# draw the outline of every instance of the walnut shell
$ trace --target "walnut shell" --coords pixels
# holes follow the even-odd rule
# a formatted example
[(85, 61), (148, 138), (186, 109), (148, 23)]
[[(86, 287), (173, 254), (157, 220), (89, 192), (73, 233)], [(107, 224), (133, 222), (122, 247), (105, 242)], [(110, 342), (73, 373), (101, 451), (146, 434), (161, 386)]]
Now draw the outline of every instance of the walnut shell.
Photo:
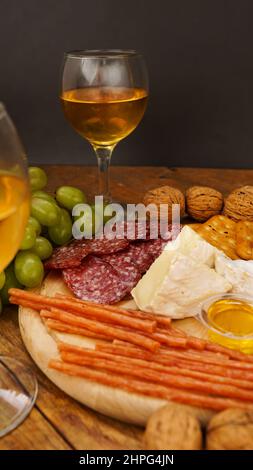
[(223, 198), (222, 194), (218, 191), (212, 188), (203, 186), (192, 186), (187, 190), (186, 195), (186, 210), (189, 216), (198, 221), (203, 222), (207, 220), (211, 217), (220, 213), (222, 209), (223, 203)]
[(253, 410), (232, 409), (228, 409), (216, 415), (210, 420), (207, 430), (207, 449), (212, 450), (253, 450)]
[[(185, 198), (183, 193), (178, 189), (173, 187), (167, 186), (164, 186), (150, 190), (144, 195), (143, 202), (145, 206), (151, 204), (155, 204), (157, 207), (159, 215), (161, 216), (159, 204), (167, 204), (168, 214), (168, 220), (171, 221), (172, 215), (172, 204), (180, 204), (180, 216), (183, 216), (185, 212)], [(151, 216), (153, 215), (151, 210)]]
[(234, 221), (245, 220), (253, 221), (253, 186), (244, 186), (236, 189), (229, 194), (225, 201), (224, 210), (224, 214), (234, 220)]
[(146, 449), (151, 450), (198, 450), (202, 448), (202, 435), (199, 422), (196, 417), (189, 412), (184, 410), (180, 405), (168, 404), (152, 414), (148, 421), (144, 436), (144, 444)]

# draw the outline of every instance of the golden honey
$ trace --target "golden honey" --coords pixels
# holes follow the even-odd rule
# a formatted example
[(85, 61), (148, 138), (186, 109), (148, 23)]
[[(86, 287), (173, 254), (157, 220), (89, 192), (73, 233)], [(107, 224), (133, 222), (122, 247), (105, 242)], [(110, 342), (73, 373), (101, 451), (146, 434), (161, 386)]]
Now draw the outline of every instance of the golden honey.
[(208, 334), (211, 341), (218, 343), (233, 349), (238, 349), (246, 353), (253, 353), (253, 303), (248, 302), (245, 300), (234, 298), (223, 298), (212, 303), (207, 310), (207, 320), (210, 328)]

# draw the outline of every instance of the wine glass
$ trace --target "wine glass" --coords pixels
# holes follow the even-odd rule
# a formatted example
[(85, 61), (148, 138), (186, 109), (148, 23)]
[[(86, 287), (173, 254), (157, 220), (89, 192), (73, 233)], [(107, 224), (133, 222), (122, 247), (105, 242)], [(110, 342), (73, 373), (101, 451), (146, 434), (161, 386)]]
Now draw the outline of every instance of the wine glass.
[(65, 116), (75, 130), (90, 142), (95, 151), (98, 163), (99, 183), (99, 195), (103, 196), (105, 202), (111, 202), (109, 183), (109, 168), (112, 152), (118, 142), (126, 137), (137, 127), (143, 116), (147, 105), (148, 95), (148, 76), (143, 56), (133, 50), (80, 50), (65, 53), (63, 68), (61, 92), (60, 96)]
[[(30, 200), (26, 158), (24, 150), (16, 130), (3, 105), (0, 102), (0, 274), (12, 260), (19, 248), (22, 240), (30, 209)], [(1, 346), (0, 349), (0, 437), (15, 428), (27, 415), (30, 411), (33, 405), (37, 395), (37, 382), (35, 376), (30, 372), (28, 368), (18, 361), (10, 357), (1, 355)]]

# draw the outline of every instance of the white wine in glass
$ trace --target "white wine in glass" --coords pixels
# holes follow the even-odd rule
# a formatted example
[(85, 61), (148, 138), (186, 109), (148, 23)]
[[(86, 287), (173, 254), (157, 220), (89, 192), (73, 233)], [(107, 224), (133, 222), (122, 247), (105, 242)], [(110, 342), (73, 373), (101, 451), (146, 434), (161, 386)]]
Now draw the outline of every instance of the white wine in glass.
[[(0, 273), (4, 270), (14, 257), (18, 250), (23, 237), (30, 209), (30, 195), (27, 168), (27, 163), (24, 150), (16, 130), (3, 105), (0, 102)], [(14, 358), (1, 355), (1, 345), (0, 348), (0, 437), (11, 431), (23, 421), (30, 411), (35, 401), (37, 394), (37, 380), (33, 373), (24, 365)], [(1, 324), (0, 318), (0, 336), (4, 328)], [(1, 290), (0, 292), (0, 302), (1, 300)]]
[(14, 257), (20, 246), (22, 240), (30, 209), (30, 196), (27, 171), (27, 166), (24, 149), (14, 126), (12, 122), (1, 103), (0, 104), (0, 271), (1, 273)]
[(75, 130), (91, 143), (97, 156), (99, 173), (99, 194), (104, 196), (105, 201), (111, 200), (108, 171), (112, 152), (116, 144), (130, 134), (137, 126), (143, 117), (147, 105), (148, 95), (148, 79), (146, 67), (143, 57), (135, 51), (113, 50), (97, 50), (93, 51), (73, 51), (65, 54), (62, 80), (61, 99), (65, 116)]

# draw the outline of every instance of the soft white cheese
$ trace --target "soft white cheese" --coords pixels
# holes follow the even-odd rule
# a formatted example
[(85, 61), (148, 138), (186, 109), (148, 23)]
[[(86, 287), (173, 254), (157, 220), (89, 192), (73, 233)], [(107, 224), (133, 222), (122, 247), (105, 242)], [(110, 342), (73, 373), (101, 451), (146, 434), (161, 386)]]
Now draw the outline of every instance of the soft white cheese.
[(222, 253), (220, 253), (215, 255), (215, 268), (216, 272), (225, 278), (232, 286), (232, 292), (235, 293), (244, 294), (249, 296), (253, 296), (253, 261), (237, 260), (232, 260)]
[(214, 267), (215, 254), (220, 252), (220, 251), (204, 240), (201, 236), (188, 226), (184, 226), (181, 232), (178, 236), (173, 242), (168, 242), (164, 249), (170, 252), (179, 252), (185, 255), (188, 255), (196, 261), (200, 263), (206, 264), (211, 267)]
[(182, 318), (196, 315), (199, 311), (200, 305), (206, 298), (212, 295), (229, 291), (231, 289), (231, 285), (228, 281), (218, 274), (209, 266), (214, 266), (215, 254), (219, 252), (204, 240), (189, 227), (185, 226), (176, 240), (167, 244), (164, 250), (132, 291), (133, 298), (140, 309), (166, 315), (172, 318)]

